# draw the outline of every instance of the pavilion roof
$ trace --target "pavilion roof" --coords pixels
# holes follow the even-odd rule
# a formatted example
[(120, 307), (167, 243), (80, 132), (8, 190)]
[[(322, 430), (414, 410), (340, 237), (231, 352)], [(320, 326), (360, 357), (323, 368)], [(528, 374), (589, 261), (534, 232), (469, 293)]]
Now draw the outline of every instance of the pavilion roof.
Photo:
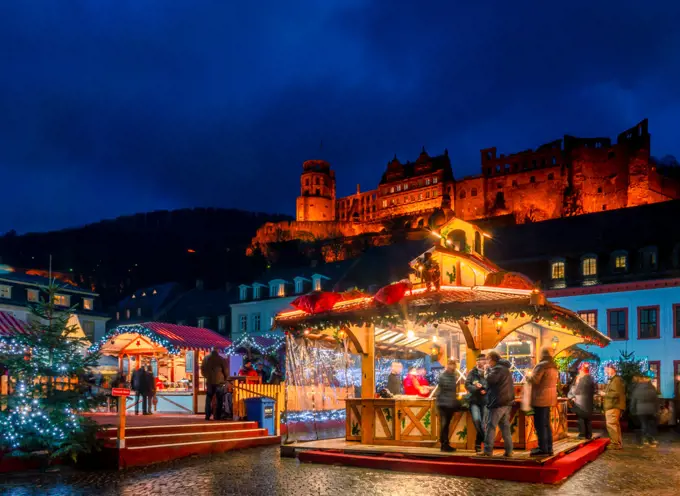
[(0, 338), (10, 338), (17, 334), (17, 333), (26, 334), (29, 326), (24, 322), (16, 318), (15, 316), (8, 312), (0, 311)]
[(331, 311), (314, 314), (309, 314), (299, 310), (281, 312), (275, 319), (274, 325), (294, 332), (306, 329), (316, 330), (347, 325), (373, 324), (379, 327), (387, 327), (400, 324), (405, 320), (418, 324), (459, 321), (471, 318), (526, 314), (538, 322), (542, 320), (553, 325), (559, 325), (570, 330), (583, 338), (585, 342), (606, 346), (611, 340), (589, 325), (573, 312), (548, 302), (541, 305), (531, 304), (531, 291), (480, 286), (472, 287), (443, 286), (439, 291), (415, 290), (394, 305), (383, 305), (370, 298), (363, 298), (337, 303)]

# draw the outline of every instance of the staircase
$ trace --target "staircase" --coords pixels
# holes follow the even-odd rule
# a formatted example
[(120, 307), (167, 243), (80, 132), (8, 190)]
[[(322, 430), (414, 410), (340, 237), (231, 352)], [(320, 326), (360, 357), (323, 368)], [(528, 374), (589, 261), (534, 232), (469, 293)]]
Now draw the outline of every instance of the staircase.
[(115, 465), (121, 469), (168, 461), (189, 456), (224, 452), (235, 449), (240, 449), (263, 445), (280, 444), (280, 436), (269, 436), (267, 429), (259, 428), (256, 422), (234, 422), (230, 421), (198, 423), (178, 423), (174, 425), (161, 425), (135, 426), (126, 428), (125, 448), (117, 449), (117, 428), (108, 428), (102, 431), (100, 436), (104, 440), (106, 465)]

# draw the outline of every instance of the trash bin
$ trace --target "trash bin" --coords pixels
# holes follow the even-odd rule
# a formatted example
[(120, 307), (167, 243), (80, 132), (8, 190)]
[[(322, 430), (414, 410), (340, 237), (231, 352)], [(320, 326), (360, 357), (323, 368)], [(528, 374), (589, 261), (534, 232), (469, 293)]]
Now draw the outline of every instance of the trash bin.
[(259, 397), (245, 399), (246, 412), (248, 421), (257, 421), (260, 428), (264, 428), (268, 430), (269, 435), (275, 435), (276, 431), (275, 420), (275, 401), (269, 398)]

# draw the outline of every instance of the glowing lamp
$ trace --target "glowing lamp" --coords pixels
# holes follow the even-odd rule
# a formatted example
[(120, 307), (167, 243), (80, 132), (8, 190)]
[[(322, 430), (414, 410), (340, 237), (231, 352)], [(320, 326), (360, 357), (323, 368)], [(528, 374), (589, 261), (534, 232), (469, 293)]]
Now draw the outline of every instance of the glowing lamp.
[(432, 339), (433, 343), (437, 343), (438, 339), (438, 336), (435, 334)]
[(503, 320), (499, 319), (496, 322), (496, 329), (498, 334), (500, 334), (500, 332), (503, 326)]
[(408, 338), (412, 338), (416, 335), (415, 334), (413, 330), (408, 330), (407, 332), (407, 336)]
[(556, 336), (554, 336), (551, 341), (551, 343), (553, 351), (555, 351), (560, 341), (558, 337)]

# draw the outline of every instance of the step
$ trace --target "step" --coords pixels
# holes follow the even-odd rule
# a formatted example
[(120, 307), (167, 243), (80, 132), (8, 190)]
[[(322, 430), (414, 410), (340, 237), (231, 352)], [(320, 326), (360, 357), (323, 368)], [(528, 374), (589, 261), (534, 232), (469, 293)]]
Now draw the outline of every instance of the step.
[(219, 441), (232, 439), (253, 438), (267, 436), (268, 432), (267, 429), (247, 429), (243, 430), (217, 431), (195, 433), (181, 433), (133, 436), (126, 436), (126, 447), (129, 448), (146, 446), (165, 445), (182, 444), (205, 441)]
[[(168, 434), (183, 434), (187, 433), (196, 434), (203, 432), (240, 430), (258, 428), (257, 422), (247, 422), (229, 421), (227, 422), (218, 422), (192, 423), (168, 425), (148, 426), (130, 427), (126, 427), (126, 437), (131, 436), (138, 436)], [(109, 438), (115, 438), (117, 435), (117, 428), (111, 427), (102, 431), (100, 437)]]
[(120, 469), (136, 466), (143, 466), (182, 458), (195, 455), (205, 455), (215, 453), (220, 453), (236, 449), (242, 449), (260, 446), (280, 444), (281, 436), (260, 436), (258, 437), (245, 437), (216, 441), (208, 440), (169, 444), (161, 444), (132, 447), (119, 451), (118, 464)]

